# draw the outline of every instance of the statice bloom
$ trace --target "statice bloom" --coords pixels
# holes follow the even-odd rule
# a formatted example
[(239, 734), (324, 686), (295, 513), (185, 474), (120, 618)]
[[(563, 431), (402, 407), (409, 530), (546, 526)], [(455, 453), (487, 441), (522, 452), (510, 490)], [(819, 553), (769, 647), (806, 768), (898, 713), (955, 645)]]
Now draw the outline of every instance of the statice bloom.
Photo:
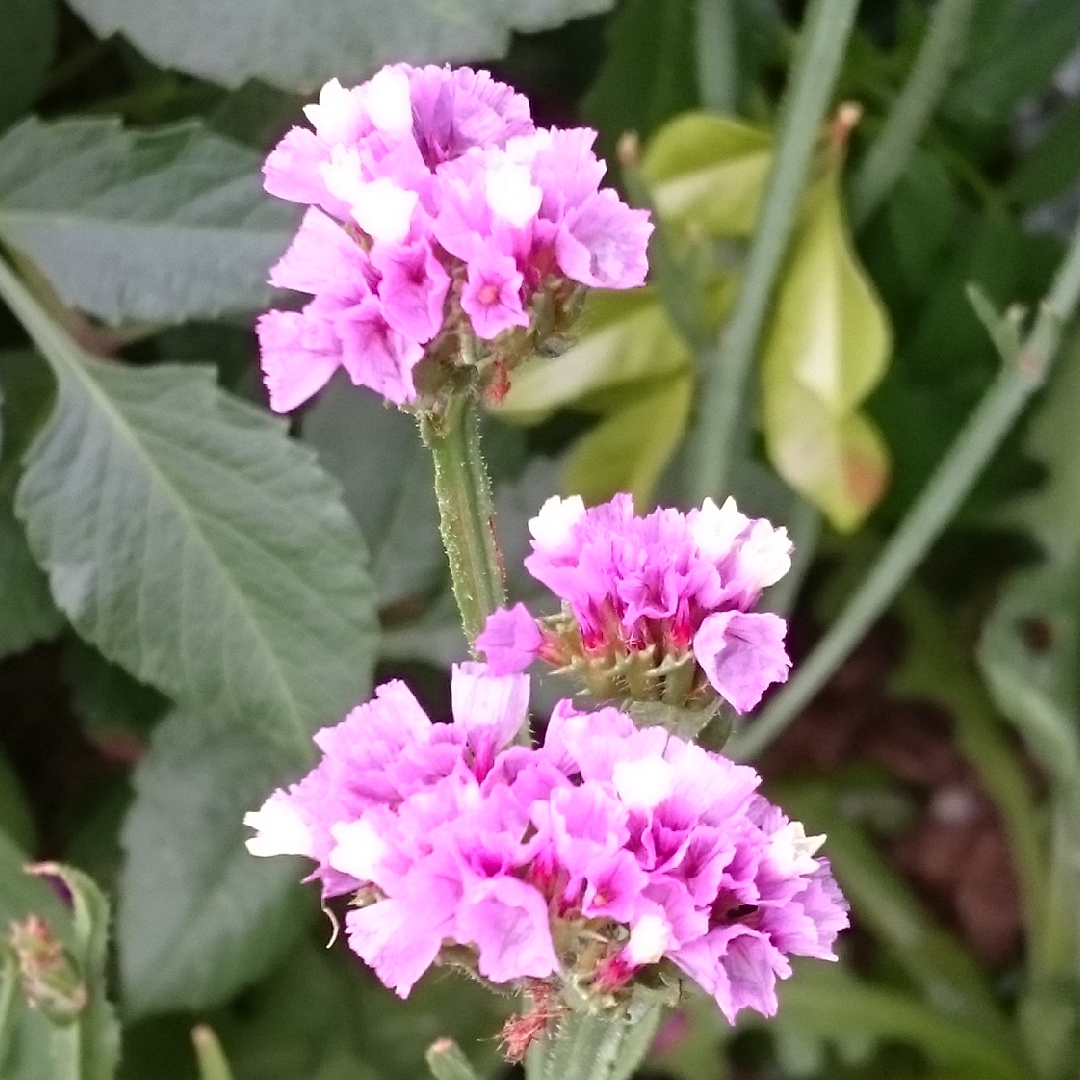
[[(402, 64), (385, 68), (365, 84), (347, 89), (332, 79), (305, 112), (312, 127), (293, 127), (266, 159), (265, 186), (275, 196), (309, 206), (291, 247), (271, 272), (270, 283), (311, 297), (299, 311), (270, 311), (258, 321), (262, 363), (272, 408), (283, 413), (299, 406), (343, 366), (354, 383), (368, 386), (400, 406), (437, 393), (467, 353), (491, 385), (504, 386), (507, 370), (563, 328), (576, 309), (582, 286), (629, 288), (645, 281), (648, 214), (624, 205), (613, 191), (598, 187), (606, 169), (593, 152), (594, 131), (535, 128), (526, 99), (480, 70)], [(463, 331), (475, 337), (464, 352), (458, 339)], [(426, 357), (430, 371), (417, 371)]]
[(255, 855), (291, 853), (309, 856), (326, 895), (353, 894), (345, 924), (349, 945), (402, 997), (433, 963), (463, 965), (492, 983), (570, 988), (603, 1006), (625, 1001), (639, 977), (672, 985), (687, 977), (704, 987), (730, 1021), (745, 1007), (771, 1016), (777, 1009), (776, 982), (789, 976), (791, 955), (833, 959), (836, 935), (847, 925), (847, 908), (825, 860), (816, 855), (824, 837), (812, 837), (757, 793), (758, 774), (655, 727), (638, 731), (630, 717), (611, 708), (581, 715), (565, 700), (554, 709), (543, 747), (509, 745), (526, 717), (528, 687), (524, 675), (492, 676), (481, 665), (464, 664), (452, 673), (453, 723), (432, 724), (402, 683), (383, 685), (374, 700), (316, 737), (324, 756), (313, 772), (291, 788), (276, 792), (244, 821), (257, 831), (247, 844)]
[(718, 695), (740, 714), (755, 708), (769, 684), (786, 680), (790, 666), (785, 647), (786, 623), (775, 614), (752, 611), (764, 588), (778, 581), (789, 569), (791, 546), (785, 529), (742, 515), (730, 498), (719, 508), (708, 498), (699, 510), (659, 509), (642, 518), (634, 514), (631, 496), (621, 493), (605, 504), (587, 510), (579, 497), (550, 499), (530, 524), (532, 551), (524, 563), (532, 575), (563, 601), (563, 614), (537, 622), (522, 605), (494, 613), (477, 643), (496, 672), (522, 671), (536, 657), (582, 676), (600, 697), (673, 701), (681, 705), (706, 708)]

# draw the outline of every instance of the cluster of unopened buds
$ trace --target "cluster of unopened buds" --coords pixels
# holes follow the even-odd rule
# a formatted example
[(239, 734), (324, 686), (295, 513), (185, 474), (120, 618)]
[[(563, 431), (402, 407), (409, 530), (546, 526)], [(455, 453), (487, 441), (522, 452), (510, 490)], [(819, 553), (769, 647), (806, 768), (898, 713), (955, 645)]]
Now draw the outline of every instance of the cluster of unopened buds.
[(647, 269), (648, 214), (625, 205), (613, 190), (598, 187), (606, 169), (591, 149), (596, 133), (588, 129), (538, 129), (531, 120), (528, 100), (482, 71), (400, 65), (385, 68), (367, 83), (349, 90), (332, 80), (305, 111), (314, 128), (293, 127), (269, 155), (263, 172), (269, 193), (309, 206), (292, 245), (271, 272), (271, 283), (312, 297), (301, 310), (271, 310), (258, 321), (264, 373), (274, 410), (291, 411), (318, 391), (341, 366), (354, 383), (369, 387), (397, 405), (435, 412), (453, 392), (471, 387), (497, 397), (506, 389), (509, 370), (535, 353), (558, 349), (580, 306), (582, 287), (629, 288), (643, 283)]

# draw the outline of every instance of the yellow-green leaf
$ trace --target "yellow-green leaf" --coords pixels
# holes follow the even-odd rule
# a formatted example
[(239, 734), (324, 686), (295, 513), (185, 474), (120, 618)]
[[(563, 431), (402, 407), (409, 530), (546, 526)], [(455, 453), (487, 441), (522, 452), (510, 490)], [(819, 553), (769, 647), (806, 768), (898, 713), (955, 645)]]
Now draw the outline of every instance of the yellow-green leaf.
[(642, 173), (650, 186), (659, 215), (674, 221), (692, 220), (712, 234), (720, 236), (747, 236), (752, 232), (758, 213), (762, 192), (771, 161), (772, 137), (767, 131), (724, 117), (696, 111), (679, 117), (663, 127), (650, 143), (642, 161)]
[(779, 287), (763, 346), (763, 422), (768, 457), (786, 481), (821, 509), (836, 528), (846, 532), (858, 526), (883, 493), (888, 475), (887, 449), (874, 426), (857, 410), (884, 373), (891, 347), (891, 335), (884, 309), (853, 253), (842, 218), (838, 170), (832, 169), (811, 191)]
[(532, 423), (556, 408), (580, 402), (585, 395), (680, 372), (690, 365), (689, 347), (675, 330), (650, 289), (641, 289), (626, 293), (596, 291), (590, 295), (580, 328), (581, 337), (576, 345), (552, 360), (537, 359), (514, 372), (509, 393), (495, 411), (505, 419)]
[(683, 438), (689, 415), (694, 381), (692, 372), (688, 368), (677, 376), (655, 380), (632, 393), (626, 390), (624, 403), (613, 410), (577, 443), (563, 474), (562, 486), (566, 494), (579, 494), (589, 503), (602, 502), (621, 490), (631, 492), (639, 509), (648, 507), (659, 478)]

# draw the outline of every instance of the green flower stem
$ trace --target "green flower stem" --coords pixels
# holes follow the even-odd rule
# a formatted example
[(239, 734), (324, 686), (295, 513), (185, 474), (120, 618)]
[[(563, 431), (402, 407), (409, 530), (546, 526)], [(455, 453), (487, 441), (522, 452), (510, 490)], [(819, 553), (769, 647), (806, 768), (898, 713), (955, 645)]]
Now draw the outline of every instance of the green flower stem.
[(453, 1040), (443, 1038), (438, 1040), (430, 1046), (424, 1057), (435, 1080), (479, 1080), (476, 1073), (459, 1047)]
[(872, 144), (854, 178), (851, 189), (851, 217), (856, 228), (862, 226), (875, 212), (907, 168), (916, 147), (947, 89), (953, 75), (963, 61), (975, 0), (938, 0), (908, 79), (896, 100), (881, 130)]
[(736, 114), (738, 81), (735, 0), (697, 0), (696, 11), (697, 21), (695, 39), (697, 54), (697, 80), (700, 99), (705, 107), (714, 111), (732, 115)]
[(999, 375), (949, 449), (911, 509), (893, 534), (860, 586), (817, 646), (759, 717), (733, 736), (727, 752), (738, 760), (749, 760), (766, 748), (822, 688), (873, 623), (884, 612), (950, 520), (1033, 393), (1043, 385), (1060, 343), (1063, 327), (1074, 314), (1080, 294), (1080, 228), (1078, 224), (1064, 260), (1031, 331), (1019, 349), (1008, 350), (1004, 320), (995, 339), (1005, 362)]
[(433, 456), (435, 471), (435, 487), (440, 516), (440, 530), (450, 567), (452, 587), (467, 638), (472, 645), (490, 614), (505, 603), (503, 570), (494, 532), (494, 511), (489, 480), (479, 445), (477, 405), (472, 398), (461, 395), (456, 398), (441, 417), (423, 416), (420, 421), (421, 433)]
[(747, 406), (747, 385), (773, 290), (796, 222), (800, 202), (824, 118), (832, 100), (833, 91), (859, 0), (811, 0), (801, 33), (798, 51), (781, 108), (776, 148), (763, 199), (763, 204), (732, 316), (721, 333), (719, 353), (703, 378), (698, 409), (689, 447), (688, 499), (695, 503), (727, 492), (738, 451), (739, 418)]
[(191, 1037), (197, 1060), (201, 1080), (233, 1080), (233, 1074), (229, 1066), (217, 1037), (211, 1028), (205, 1025), (199, 1025), (192, 1030)]
[(617, 1019), (584, 1011), (572, 1011), (558, 1023), (554, 1034), (538, 1040), (530, 1047), (526, 1061), (526, 1080), (629, 1080), (649, 1049), (661, 1018), (662, 1008), (653, 1005), (637, 1020)]

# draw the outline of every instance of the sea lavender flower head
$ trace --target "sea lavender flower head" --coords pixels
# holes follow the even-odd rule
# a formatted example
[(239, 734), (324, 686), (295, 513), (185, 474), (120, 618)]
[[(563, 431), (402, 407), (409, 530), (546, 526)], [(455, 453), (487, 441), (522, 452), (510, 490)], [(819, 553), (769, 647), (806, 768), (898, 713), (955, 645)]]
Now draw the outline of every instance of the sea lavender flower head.
[(693, 734), (723, 701), (740, 715), (755, 707), (769, 684), (785, 681), (789, 668), (783, 618), (753, 609), (764, 588), (778, 581), (789, 569), (791, 546), (785, 529), (742, 515), (731, 498), (719, 508), (708, 498), (699, 510), (658, 509), (644, 517), (635, 516), (631, 496), (620, 493), (607, 503), (587, 510), (579, 497), (550, 499), (531, 522), (532, 551), (524, 563), (531, 574), (563, 601), (560, 615), (535, 621), (522, 605), (494, 613), (477, 643), (496, 672), (522, 671), (535, 657), (582, 679), (594, 697), (622, 702), (635, 714), (649, 719), (649, 705), (677, 707), (678, 715), (689, 717)]
[(548, 1001), (585, 1003), (592, 1008), (624, 1009), (642, 986), (676, 991), (687, 977), (707, 989), (730, 1021), (747, 1006), (770, 1016), (777, 1008), (775, 983), (791, 975), (790, 955), (835, 959), (833, 943), (847, 923), (847, 909), (825, 860), (816, 855), (821, 843), (757, 793), (758, 774), (655, 727), (639, 730), (630, 717), (611, 708), (583, 715), (565, 701), (556, 706), (542, 747), (508, 745), (527, 710), (526, 676), (492, 676), (480, 665), (462, 665), (452, 671), (453, 723), (433, 725), (401, 683), (382, 687), (374, 700), (316, 738), (324, 756), (314, 771), (294, 786), (277, 792), (245, 821), (258, 831), (247, 843), (253, 854), (298, 853), (312, 858), (326, 894), (352, 894), (346, 925), (349, 946), (403, 997), (432, 964), (463, 967), (484, 980)]
[(586, 129), (537, 129), (525, 98), (480, 70), (401, 64), (385, 68), (361, 86), (346, 88), (331, 79), (305, 113), (311, 125), (293, 127), (268, 156), (264, 169), (266, 189), (281, 198), (309, 206), (291, 246), (271, 272), (270, 283), (311, 297), (300, 310), (266, 312), (258, 323), (263, 368), (273, 409), (286, 413), (306, 401), (342, 366), (354, 383), (369, 387), (399, 406), (435, 411), (446, 395), (464, 387), (498, 396), (506, 389), (509, 370), (531, 355), (556, 349), (569, 331), (585, 286), (628, 288), (644, 282), (649, 225), (647, 213), (625, 206), (611, 190), (598, 187), (606, 168), (591, 149), (596, 133)]

